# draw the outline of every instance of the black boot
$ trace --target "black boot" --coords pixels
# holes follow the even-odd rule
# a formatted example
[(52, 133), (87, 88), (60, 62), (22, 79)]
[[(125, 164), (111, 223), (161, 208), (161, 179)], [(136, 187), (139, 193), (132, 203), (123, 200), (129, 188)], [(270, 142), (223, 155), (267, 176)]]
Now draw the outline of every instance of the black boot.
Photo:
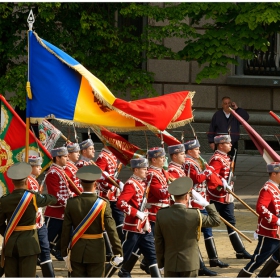
[(60, 248), (60, 240), (56, 240), (58, 241), (56, 243), (52, 242), (50, 242), (50, 253), (59, 261), (63, 261), (63, 259), (61, 255)]
[(55, 278), (54, 270), (53, 265), (51, 259), (50, 261), (43, 263), (40, 264), (42, 272), (43, 277), (46, 278)]
[(121, 268), (118, 273), (118, 276), (121, 278), (131, 278), (131, 277), (130, 273), (138, 260), (140, 256), (140, 255), (136, 254), (139, 252), (139, 248), (137, 251), (132, 253), (129, 259), (125, 262), (123, 264)]
[(226, 263), (225, 263), (218, 259), (217, 251), (215, 245), (213, 236), (208, 239), (204, 240), (205, 241), (205, 245), (209, 260), (210, 267), (216, 267), (218, 266), (222, 268), (230, 266)]
[(257, 277), (260, 278), (267, 277), (267, 278), (271, 276), (277, 268), (279, 265), (279, 263), (277, 262), (271, 257), (265, 264), (259, 273)]
[(212, 270), (207, 269), (204, 263), (202, 256), (200, 252), (200, 249), (199, 252), (199, 256), (200, 264), (200, 268), (198, 272), (198, 275), (201, 276), (215, 276), (218, 274), (214, 271), (210, 271)]
[(146, 274), (150, 275), (150, 270), (148, 264), (145, 259), (146, 258), (143, 258), (140, 264), (140, 269), (141, 269), (146, 272)]
[(238, 234), (234, 231), (233, 233), (229, 234), (229, 237), (233, 247), (236, 252), (236, 258), (239, 259), (251, 259), (252, 255), (249, 254), (246, 250)]
[(237, 276), (237, 278), (250, 278), (252, 274), (253, 273), (250, 273), (246, 271), (243, 269), (242, 269)]
[(149, 266), (149, 269), (151, 274), (151, 278), (161, 278), (161, 274), (158, 268), (158, 265), (156, 264), (152, 264), (154, 265)]

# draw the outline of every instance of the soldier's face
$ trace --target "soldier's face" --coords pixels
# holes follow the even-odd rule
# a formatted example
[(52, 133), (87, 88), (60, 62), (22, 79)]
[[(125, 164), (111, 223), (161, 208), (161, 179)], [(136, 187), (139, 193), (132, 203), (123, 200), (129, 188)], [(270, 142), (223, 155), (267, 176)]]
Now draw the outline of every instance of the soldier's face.
[(68, 156), (69, 160), (70, 160), (75, 163), (76, 162), (78, 161), (80, 155), (79, 151), (77, 152), (73, 152), (68, 154)]
[(200, 148), (198, 147), (195, 148), (191, 150), (188, 150), (188, 154), (192, 157), (196, 159), (198, 159), (200, 156)]
[(232, 144), (230, 143), (222, 143), (221, 145), (220, 143), (218, 149), (223, 152), (227, 153), (231, 150)]
[(66, 156), (62, 156), (56, 157), (56, 164), (58, 164), (58, 165), (63, 167), (66, 166), (67, 161), (68, 159), (68, 155), (64, 155)]
[(146, 179), (147, 175), (148, 171), (147, 173), (147, 168), (135, 168), (134, 173), (135, 175), (142, 179)]
[(35, 176), (37, 177), (38, 176), (41, 174), (42, 167), (40, 166), (32, 166), (32, 172), (31, 173)]
[(85, 151), (85, 157), (90, 158), (90, 159), (94, 157), (95, 153), (95, 151), (94, 146), (92, 146), (88, 147)]
[(280, 172), (273, 172), (271, 178), (275, 183), (280, 184)]
[(164, 166), (165, 160), (166, 159), (165, 156), (160, 157), (154, 158), (152, 160), (152, 164), (156, 167), (162, 168)]
[(183, 164), (185, 161), (185, 152), (180, 152), (182, 153), (174, 154), (174, 155), (172, 160), (177, 163), (179, 164)]

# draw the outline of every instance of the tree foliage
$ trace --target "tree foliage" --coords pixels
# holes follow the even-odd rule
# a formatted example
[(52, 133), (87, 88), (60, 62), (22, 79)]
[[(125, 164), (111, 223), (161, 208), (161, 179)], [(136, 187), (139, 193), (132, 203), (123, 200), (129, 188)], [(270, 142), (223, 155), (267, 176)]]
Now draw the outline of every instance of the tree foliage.
[[(124, 2), (100, 3), (76, 2), (14, 3), (0, 3), (0, 34), (2, 39), (0, 43), (0, 85), (3, 93), (8, 92), (16, 92), (16, 96), (12, 101), (14, 105), (25, 106), (25, 88), (27, 77), (27, 17), (31, 8), (35, 16), (35, 23), (33, 29), (42, 38), (59, 47), (77, 60), (96, 76), (104, 82), (114, 94), (130, 92), (133, 98), (156, 95), (152, 85), (154, 80), (153, 74), (145, 70), (141, 65), (148, 58), (166, 58), (189, 61), (196, 61), (202, 67), (196, 78), (196, 82), (200, 83), (204, 78), (215, 78), (227, 72), (229, 64), (237, 64), (236, 56), (242, 59), (252, 59), (254, 55), (254, 50), (266, 51), (269, 45), (268, 37), (272, 34), (279, 31), (280, 3), (274, 2), (267, 2), (253, 3), (248, 2), (234, 3), (208, 2), (152, 3)], [(166, 46), (164, 39), (174, 37), (181, 38), (185, 43), (184, 48), (177, 52)], [(147, 18), (149, 25), (142, 27), (143, 19)]]
[(15, 92), (16, 96), (12, 100), (13, 105), (19, 105), (23, 110), (25, 103), (27, 72), (27, 18), (31, 8), (35, 17), (35, 22), (32, 29), (42, 38), (63, 50), (82, 64), (97, 77), (102, 80), (114, 94), (125, 93), (129, 90), (132, 97), (136, 98), (142, 95), (156, 95), (152, 85), (154, 75), (142, 68), (144, 44), (134, 23), (140, 20), (134, 17), (134, 21), (119, 15), (116, 22), (116, 16), (119, 11), (130, 3), (56, 3), (1, 3), (0, 8), (0, 30), (2, 38), (0, 45), (0, 52), (2, 59), (0, 63), (0, 85), (3, 94), (7, 92)]

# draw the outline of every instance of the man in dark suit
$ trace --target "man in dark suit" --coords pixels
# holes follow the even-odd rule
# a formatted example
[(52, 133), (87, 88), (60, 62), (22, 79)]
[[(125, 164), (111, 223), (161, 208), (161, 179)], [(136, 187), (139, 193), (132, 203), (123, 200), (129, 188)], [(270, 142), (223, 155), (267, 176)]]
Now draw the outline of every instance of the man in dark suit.
[[(71, 273), (71, 277), (104, 277), (105, 267), (105, 243), (103, 237), (104, 230), (106, 230), (112, 246), (112, 250), (114, 255), (113, 262), (118, 266), (123, 260), (123, 254), (120, 240), (117, 233), (115, 221), (113, 219), (109, 201), (97, 195), (95, 191), (95, 181), (101, 177), (101, 169), (94, 165), (88, 165), (80, 168), (75, 175), (81, 180), (84, 192), (79, 196), (68, 199), (62, 228), (61, 251), (63, 258), (66, 262), (68, 269)], [(71, 255), (67, 254), (68, 246), (70, 242)], [(97, 209), (102, 209), (99, 213)], [(72, 235), (72, 227), (74, 231)], [(87, 219), (88, 216), (92, 218)], [(87, 222), (82, 223), (83, 220)]]
[(199, 262), (199, 253), (198, 242), (201, 231), (201, 227), (215, 227), (220, 225), (220, 221), (218, 212), (213, 204), (210, 205), (209, 202), (193, 189), (191, 192), (192, 197), (196, 203), (205, 207), (208, 213), (208, 216), (200, 213), (199, 209), (192, 208), (188, 208), (190, 196), (190, 190), (193, 185), (193, 181), (188, 177), (181, 177), (172, 182), (168, 188), (168, 192), (174, 196), (175, 202), (172, 206), (159, 210), (157, 214), (155, 226), (155, 242), (158, 264), (159, 268), (164, 269), (164, 277), (197, 277), (200, 265)]
[[(50, 204), (55, 204), (58, 200), (53, 196), (48, 194), (44, 195), (38, 193), (27, 189), (27, 178), (31, 173), (32, 168), (31, 168), (30, 164), (19, 162), (10, 167), (7, 172), (7, 176), (11, 179), (15, 188), (13, 192), (1, 197), (0, 202), (0, 234), (5, 237), (6, 243), (4, 247), (5, 263), (4, 269), (5, 273), (5, 277), (23, 277), (27, 278), (36, 276), (37, 257), (40, 252), (40, 248), (36, 226), (36, 219), (37, 207), (43, 207)], [(24, 210), (16, 210), (19, 205), (24, 206), (25, 203), (26, 209)], [(22, 214), (17, 224), (16, 221), (18, 219), (13, 219), (14, 215), (19, 216)], [(10, 225), (16, 225), (14, 229)], [(13, 229), (10, 235), (10, 229)]]

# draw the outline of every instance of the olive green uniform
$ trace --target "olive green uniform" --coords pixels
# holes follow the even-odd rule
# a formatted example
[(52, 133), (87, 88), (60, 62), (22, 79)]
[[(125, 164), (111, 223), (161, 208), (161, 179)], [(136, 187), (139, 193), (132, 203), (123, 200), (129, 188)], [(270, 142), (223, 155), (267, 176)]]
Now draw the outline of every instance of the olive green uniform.
[[(105, 254), (106, 256), (105, 243), (103, 237), (102, 238), (92, 239), (85, 239), (80, 238), (73, 247), (71, 251), (71, 258), (70, 256), (72, 270), (71, 277), (104, 277), (105, 267)], [(89, 212), (98, 197), (95, 193), (83, 193), (79, 196), (68, 199), (64, 217), (61, 240), (61, 253), (63, 257), (67, 256), (67, 248), (71, 239), (72, 226), (74, 230)], [(106, 199), (99, 197), (100, 198), (106, 201), (106, 208), (104, 214), (104, 225), (109, 237), (114, 255), (123, 255), (122, 250), (121, 243), (116, 230), (116, 225), (113, 218), (109, 202)], [(85, 234), (101, 234), (103, 233), (101, 218), (101, 211), (85, 232)]]
[[(158, 264), (159, 268), (164, 268), (164, 277), (196, 277), (200, 266), (199, 261), (199, 253), (197, 237), (198, 237), (198, 227), (200, 224), (200, 215), (197, 209), (189, 208), (182, 204), (175, 204), (170, 207), (164, 208), (158, 211), (155, 226), (155, 244)], [(202, 222), (202, 227), (213, 227), (221, 225), (219, 215), (214, 205), (211, 204), (205, 207), (209, 215), (209, 216), (201, 214)]]
[[(37, 230), (36, 228), (31, 230), (19, 231), (14, 231), (9, 238), (5, 247), (5, 264), (4, 269), (5, 273), (5, 277), (35, 277), (36, 273), (37, 255), (41, 252), (38, 239)], [(5, 232), (7, 224), (23, 195), (25, 191), (34, 193), (34, 196), (18, 223), (17, 226), (28, 226), (36, 224), (36, 210), (34, 204), (36, 203), (37, 207), (43, 207), (50, 204), (55, 204), (57, 201), (55, 197), (51, 195), (43, 195), (29, 190), (21, 189), (16, 189), (11, 193), (0, 198), (0, 234), (3, 236)]]

